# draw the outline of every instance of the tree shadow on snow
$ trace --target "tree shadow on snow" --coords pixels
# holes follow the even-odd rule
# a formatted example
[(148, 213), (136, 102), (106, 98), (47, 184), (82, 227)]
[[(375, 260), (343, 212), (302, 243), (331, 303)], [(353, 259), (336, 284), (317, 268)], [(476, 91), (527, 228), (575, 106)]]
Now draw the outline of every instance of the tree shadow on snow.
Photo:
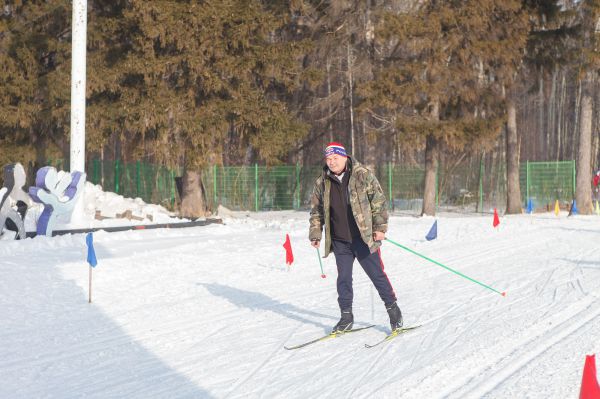
[(211, 394), (154, 354), (96, 306), (88, 303), (88, 291), (61, 274), (61, 265), (81, 262), (81, 274), (87, 277), (87, 269), (80, 242), (59, 239), (42, 242), (33, 239), (10, 243), (14, 250), (12, 254), (4, 254), (0, 263), (0, 314), (3, 318), (0, 333), (0, 398), (59, 397), (119, 398), (177, 397), (182, 398), (212, 398)]
[(304, 324), (311, 324), (321, 328), (326, 332), (330, 332), (333, 325), (326, 325), (315, 320), (315, 318), (323, 318), (337, 321), (337, 315), (336, 317), (300, 308), (296, 306), (278, 301), (267, 296), (261, 293), (241, 289), (215, 283), (196, 283), (206, 288), (212, 295), (224, 298), (239, 308), (247, 308), (254, 311), (256, 310), (269, 311)]

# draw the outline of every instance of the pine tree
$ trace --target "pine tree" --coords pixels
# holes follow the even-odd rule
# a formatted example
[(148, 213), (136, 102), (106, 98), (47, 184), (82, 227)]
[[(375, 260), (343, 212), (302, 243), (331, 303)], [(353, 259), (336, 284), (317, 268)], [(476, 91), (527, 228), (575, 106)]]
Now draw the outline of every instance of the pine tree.
[(1, 162), (10, 162), (36, 160), (38, 167), (45, 165), (47, 157), (59, 157), (67, 152), (67, 143), (65, 136), (69, 118), (70, 68), (70, 2), (63, 0), (58, 0), (51, 2), (44, 1), (6, 2), (0, 20), (0, 102), (0, 144), (3, 148)]
[(506, 84), (514, 73), (520, 60), (526, 37), (526, 21), (519, 1), (434, 1), (425, 2), (415, 13), (384, 13), (377, 32), (378, 42), (385, 56), (374, 81), (364, 86), (362, 92), (367, 99), (361, 107), (364, 111), (377, 116), (383, 121), (407, 143), (425, 144), (425, 189), (422, 214), (435, 215), (435, 189), (438, 154), (441, 143), (450, 149), (478, 148), (491, 140), (498, 134), (505, 119), (504, 99), (502, 93)]
[[(300, 56), (303, 50), (303, 43), (281, 41), (277, 34), (286, 22), (285, 9), (277, 4), (251, 0), (228, 0), (217, 2), (132, 0), (125, 3), (115, 16), (106, 16), (114, 21), (113, 30), (99, 35), (101, 50), (98, 80), (90, 83), (92, 94), (92, 108), (103, 109), (110, 113), (110, 126), (117, 124), (130, 141), (137, 140), (154, 149), (154, 157), (165, 162), (183, 159), (185, 165), (184, 194), (197, 199), (193, 201), (182, 200), (184, 216), (200, 216), (203, 205), (198, 200), (199, 169), (210, 163), (243, 164), (253, 159), (261, 159), (268, 163), (277, 163), (287, 155), (291, 145), (305, 134), (307, 128), (292, 116), (285, 103), (285, 95), (301, 83)], [(102, 123), (97, 123), (99, 129), (105, 129)], [(102, 118), (105, 114), (97, 112), (97, 117)]]

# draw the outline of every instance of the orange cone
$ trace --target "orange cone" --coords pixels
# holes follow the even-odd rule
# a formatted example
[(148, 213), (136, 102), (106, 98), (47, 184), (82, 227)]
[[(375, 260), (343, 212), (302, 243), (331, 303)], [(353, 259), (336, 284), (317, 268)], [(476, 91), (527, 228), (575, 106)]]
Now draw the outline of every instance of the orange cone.
[(579, 399), (596, 399), (600, 398), (600, 387), (597, 380), (595, 357), (595, 355), (587, 355), (584, 367)]

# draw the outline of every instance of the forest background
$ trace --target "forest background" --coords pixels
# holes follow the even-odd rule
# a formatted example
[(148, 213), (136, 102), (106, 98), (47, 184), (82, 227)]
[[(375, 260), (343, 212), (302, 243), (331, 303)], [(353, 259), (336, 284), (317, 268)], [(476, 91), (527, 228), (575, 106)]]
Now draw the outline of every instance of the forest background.
[[(435, 189), (438, 164), (469, 160), (474, 164), (496, 165), (500, 159), (506, 166), (506, 213), (518, 213), (523, 207), (519, 175), (519, 162), (577, 160), (577, 200), (581, 213), (591, 212), (591, 175), (600, 162), (600, 131), (598, 76), (600, 65), (598, 41), (600, 0), (561, 1), (547, 0), (449, 0), (271, 1), (249, 0), (192, 1), (88, 0), (86, 159), (138, 161), (183, 168), (183, 192), (180, 210), (183, 216), (199, 216), (207, 212), (201, 172), (213, 166), (301, 164), (318, 165), (326, 142), (339, 140), (358, 160), (369, 165), (384, 163), (421, 165), (425, 169), (422, 214), (435, 214)], [(34, 1), (5, 0), (0, 16), (0, 163), (18, 162), (35, 165), (28, 173), (52, 159), (69, 157), (71, 37), (71, 0)]]

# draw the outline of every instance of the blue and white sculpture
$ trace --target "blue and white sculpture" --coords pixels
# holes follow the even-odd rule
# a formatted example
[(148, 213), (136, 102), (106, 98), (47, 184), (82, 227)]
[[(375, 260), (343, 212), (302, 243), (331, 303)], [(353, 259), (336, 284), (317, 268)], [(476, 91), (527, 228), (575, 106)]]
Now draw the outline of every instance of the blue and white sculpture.
[(75, 171), (71, 173), (62, 171), (58, 173), (54, 167), (47, 166), (39, 169), (36, 175), (36, 185), (29, 188), (29, 193), (33, 200), (44, 205), (44, 209), (37, 223), (37, 234), (40, 235), (52, 236), (52, 234), (57, 217), (64, 215), (70, 216), (79, 197), (83, 191), (86, 177), (85, 173)]
[(4, 168), (4, 186), (0, 190), (0, 235), (2, 235), (5, 227), (9, 230), (16, 232), (16, 239), (24, 239), (26, 236), (24, 221), (26, 213), (31, 204), (31, 199), (24, 189), (26, 178), (25, 172), (23, 166), (19, 163), (6, 165)]

